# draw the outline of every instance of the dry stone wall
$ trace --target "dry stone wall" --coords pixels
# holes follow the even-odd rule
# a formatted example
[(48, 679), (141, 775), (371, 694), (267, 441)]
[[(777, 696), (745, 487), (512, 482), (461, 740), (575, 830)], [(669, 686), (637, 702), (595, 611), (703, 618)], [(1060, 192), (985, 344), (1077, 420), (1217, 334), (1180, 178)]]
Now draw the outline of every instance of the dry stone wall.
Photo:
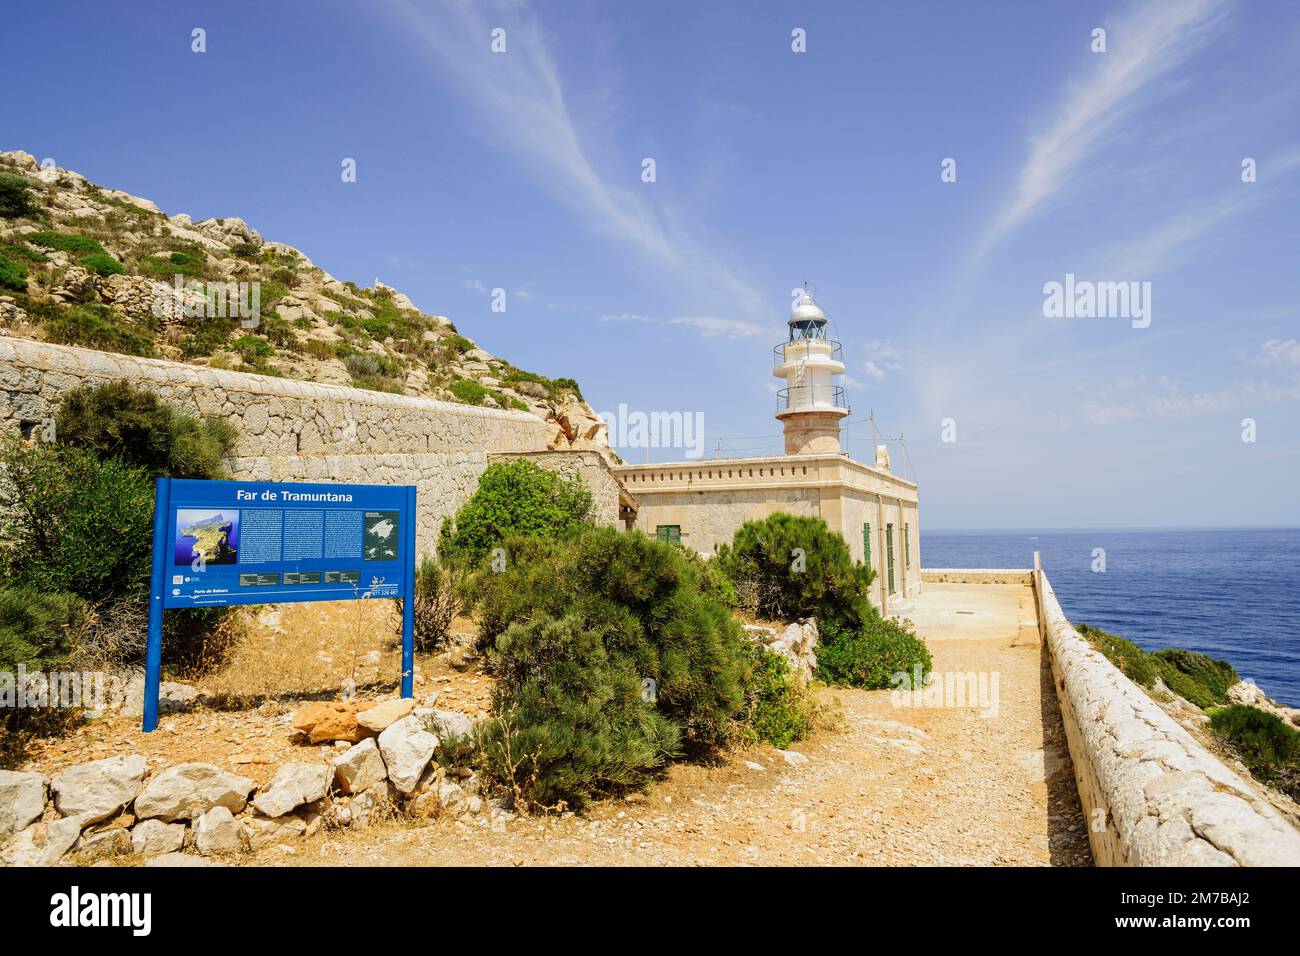
[[(428, 399), (146, 359), (0, 336), (0, 421), (28, 432), (51, 418), (63, 392), (120, 378), (156, 391), (163, 399), (191, 413), (219, 415), (234, 424), (240, 433), (227, 464), (236, 479), (417, 485), (417, 547), (422, 551), (432, 551), (440, 522), (469, 497), (493, 453), (546, 453), (549, 431), (548, 423), (527, 412), (474, 407)], [(551, 452), (538, 463), (591, 476), (599, 516), (613, 524), (618, 514), (617, 485), (595, 452)], [(563, 460), (570, 453), (579, 456), (572, 463)]]
[(1250, 784), (1208, 751), (1077, 632), (1066, 618), (1044, 573), (1034, 572), (1041, 623), (1051, 655), (1057, 693), (1095, 860), (1099, 865), (1172, 866), (1300, 866), (1300, 833)]

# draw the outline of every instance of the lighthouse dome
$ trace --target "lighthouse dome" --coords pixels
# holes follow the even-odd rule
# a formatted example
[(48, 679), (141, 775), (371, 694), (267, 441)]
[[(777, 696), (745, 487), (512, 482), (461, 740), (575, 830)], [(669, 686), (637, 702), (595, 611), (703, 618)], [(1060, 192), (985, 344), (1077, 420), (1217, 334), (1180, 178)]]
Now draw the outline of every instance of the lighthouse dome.
[(788, 321), (793, 337), (797, 332), (800, 337), (817, 337), (827, 322), (826, 314), (816, 303), (811, 294), (805, 291), (799, 296)]

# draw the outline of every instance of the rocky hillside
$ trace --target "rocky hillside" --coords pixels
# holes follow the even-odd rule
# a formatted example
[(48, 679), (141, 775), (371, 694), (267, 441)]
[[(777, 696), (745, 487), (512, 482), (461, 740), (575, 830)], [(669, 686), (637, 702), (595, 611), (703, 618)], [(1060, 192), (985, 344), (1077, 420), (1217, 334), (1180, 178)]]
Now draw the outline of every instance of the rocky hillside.
[(481, 349), (446, 317), (421, 313), (406, 295), (376, 280), (371, 289), (334, 278), (289, 244), (267, 241), (238, 217), (193, 221), (184, 212), (169, 216), (148, 200), (94, 184), (72, 170), (41, 167), (32, 155), (18, 151), (0, 153), (0, 334), (255, 373), (528, 411), (552, 423), (551, 448), (596, 449), (615, 461), (603, 423), (582, 398), (576, 381), (530, 373)]

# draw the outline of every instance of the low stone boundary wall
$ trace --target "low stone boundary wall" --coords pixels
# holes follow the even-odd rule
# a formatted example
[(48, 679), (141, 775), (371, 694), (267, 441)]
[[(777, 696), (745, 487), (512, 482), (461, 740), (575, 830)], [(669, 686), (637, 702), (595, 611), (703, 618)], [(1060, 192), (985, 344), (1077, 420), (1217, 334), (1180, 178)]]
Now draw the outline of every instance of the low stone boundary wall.
[(1249, 784), (1198, 742), (1075, 630), (1064, 614), (1045, 573), (1033, 571), (1046, 643), (1051, 655), (1055, 684), (1095, 862), (1107, 866), (1300, 866), (1300, 833)]
[(922, 568), (921, 579), (923, 583), (997, 584), (1014, 584), (1033, 585), (1033, 571), (1028, 569), (928, 569)]

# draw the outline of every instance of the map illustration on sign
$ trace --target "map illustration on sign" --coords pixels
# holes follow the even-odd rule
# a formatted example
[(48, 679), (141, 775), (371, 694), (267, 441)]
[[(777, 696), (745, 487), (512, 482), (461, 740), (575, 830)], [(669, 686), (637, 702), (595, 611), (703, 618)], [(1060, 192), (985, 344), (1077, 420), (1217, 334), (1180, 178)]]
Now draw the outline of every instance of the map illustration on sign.
[(395, 511), (367, 511), (364, 518), (364, 561), (391, 561), (396, 559), (399, 539), (398, 531), (399, 525), (399, 513)]
[(202, 563), (209, 565), (228, 565), (237, 563), (239, 540), (239, 510), (178, 509), (177, 516), (175, 550), (176, 565), (192, 565), (198, 556), (202, 554)]

